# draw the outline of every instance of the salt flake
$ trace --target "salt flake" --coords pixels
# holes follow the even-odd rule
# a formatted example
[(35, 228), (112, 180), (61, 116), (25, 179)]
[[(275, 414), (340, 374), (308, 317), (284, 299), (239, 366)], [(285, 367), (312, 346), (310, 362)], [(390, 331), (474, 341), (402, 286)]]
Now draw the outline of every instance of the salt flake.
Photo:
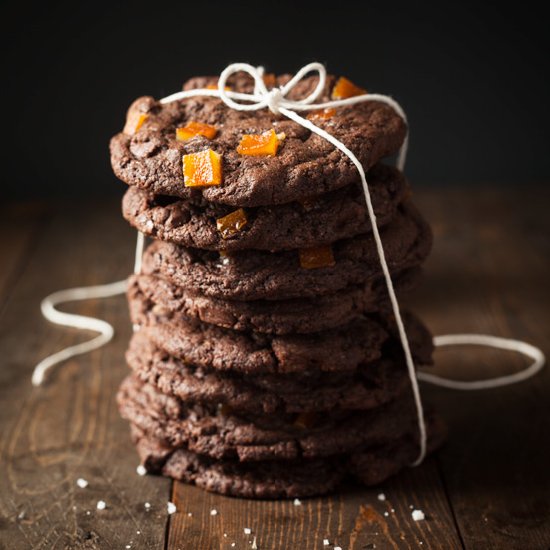
[(425, 515), (423, 511), (415, 509), (415, 510), (412, 511), (412, 519), (415, 521), (425, 520)]
[(167, 505), (167, 511), (169, 515), (174, 514), (177, 510), (176, 505), (172, 502), (168, 502)]
[(82, 478), (80, 478), (76, 480), (76, 482), (77, 486), (81, 488), (85, 488), (89, 485), (88, 481)]
[(98, 510), (104, 510), (106, 508), (106, 504), (105, 501), (101, 500), (97, 502), (96, 506)]
[(386, 497), (384, 493), (379, 493), (377, 497), (379, 501), (385, 501), (386, 499)]
[(215, 509), (213, 509), (210, 511), (210, 515), (212, 516), (216, 516), (218, 513), (219, 512)]
[(145, 467), (141, 464), (137, 466), (136, 471), (139, 476), (145, 476), (147, 473), (147, 471)]
[(296, 506), (301, 506), (302, 503), (301, 503), (300, 499), (296, 498), (295, 498), (293, 502), (293, 505)]

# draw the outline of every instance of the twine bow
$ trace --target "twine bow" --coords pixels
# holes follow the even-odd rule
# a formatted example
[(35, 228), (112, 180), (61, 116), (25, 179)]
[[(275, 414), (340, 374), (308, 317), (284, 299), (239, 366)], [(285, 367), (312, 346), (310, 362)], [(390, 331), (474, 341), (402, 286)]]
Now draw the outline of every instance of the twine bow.
[[(305, 66), (296, 73), (285, 85), (268, 90), (263, 79), (264, 69), (243, 63), (230, 64), (221, 74), (218, 83), (218, 89), (221, 98), (230, 108), (249, 111), (268, 107), (275, 114), (285, 114), (289, 110), (293, 111), (310, 110), (312, 104), (323, 92), (326, 82), (326, 69), (322, 64), (314, 62)], [(254, 80), (254, 94), (240, 93), (238, 99), (250, 102), (247, 104), (239, 103), (233, 100), (226, 89), (227, 80), (234, 74), (240, 72), (247, 72)], [(298, 100), (291, 100), (286, 97), (292, 89), (311, 72), (317, 73), (319, 79), (316, 88), (305, 98)]]

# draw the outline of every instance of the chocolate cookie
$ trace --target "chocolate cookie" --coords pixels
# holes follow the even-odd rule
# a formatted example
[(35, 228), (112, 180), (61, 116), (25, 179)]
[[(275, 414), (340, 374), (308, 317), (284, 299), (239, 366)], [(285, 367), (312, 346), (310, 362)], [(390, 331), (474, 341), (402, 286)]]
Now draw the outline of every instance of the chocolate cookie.
[[(167, 322), (152, 312), (132, 317), (132, 323), (147, 328), (147, 335), (160, 347), (171, 354), (195, 365), (222, 370), (228, 370), (245, 373), (295, 372), (314, 371), (354, 370), (360, 363), (368, 363), (379, 358), (382, 344), (387, 338), (386, 331), (379, 322), (366, 318), (358, 319), (337, 329), (304, 335), (293, 335), (275, 336), (233, 331), (191, 320), (176, 322), (172, 320)], [(131, 308), (131, 312), (140, 311), (142, 308)]]
[[(269, 461), (244, 464), (234, 460), (214, 460), (206, 456), (196, 454), (186, 449), (174, 449), (147, 436), (137, 428), (132, 428), (133, 436), (142, 462), (150, 473), (156, 473), (195, 485), (209, 491), (232, 496), (257, 499), (296, 498), (326, 494), (336, 489), (340, 483), (350, 475), (367, 485), (377, 485), (414, 461), (418, 453), (417, 437), (412, 434), (405, 435), (391, 443), (353, 454), (313, 459), (302, 459), (295, 461)], [(445, 428), (439, 418), (430, 414), (426, 417), (428, 430), (428, 452), (433, 452), (444, 440)]]
[[(362, 316), (366, 313), (376, 311), (387, 299), (387, 290), (382, 279), (373, 279), (362, 286), (356, 285), (325, 296), (305, 299), (240, 301), (218, 299), (191, 292), (164, 279), (151, 275), (134, 275), (129, 278), (128, 285), (129, 306), (133, 309), (132, 317), (136, 318), (152, 310), (155, 314), (167, 318), (194, 318), (206, 323), (241, 331), (253, 331), (271, 334), (308, 333), (330, 329), (347, 323)], [(419, 279), (420, 268), (412, 268), (394, 276), (394, 287), (399, 294), (411, 289)]]
[[(335, 329), (306, 334), (273, 335), (241, 332), (225, 329), (183, 317), (179, 320), (169, 319), (142, 305), (130, 305), (131, 321), (143, 330), (147, 330), (147, 337), (167, 352), (197, 366), (246, 373), (275, 373), (355, 370), (359, 364), (372, 362), (380, 357), (381, 348), (390, 333), (397, 339), (396, 327), (391, 311), (382, 310), (375, 316), (359, 318)], [(406, 310), (403, 317), (415, 361), (421, 365), (430, 361), (432, 351), (430, 334), (421, 322)]]
[[(142, 273), (159, 276), (190, 291), (214, 298), (238, 300), (279, 300), (297, 298), (309, 298), (333, 293), (352, 285), (363, 285), (381, 275), (380, 263), (372, 235), (368, 234), (336, 242), (332, 246), (335, 262), (334, 266), (309, 269), (301, 268), (298, 251), (272, 253), (251, 250), (233, 253), (222, 257), (216, 252), (198, 250), (160, 241), (153, 242), (146, 250), (143, 257)], [(420, 265), (430, 251), (432, 238), (429, 226), (409, 202), (402, 205), (393, 221), (381, 229), (381, 235), (390, 272), (395, 273)]]
[(238, 497), (264, 499), (305, 497), (323, 494), (333, 491), (346, 475), (346, 463), (341, 457), (292, 461), (273, 461), (242, 464), (237, 461), (225, 460), (214, 460), (206, 456), (200, 455), (184, 449), (173, 449), (158, 441), (148, 438), (140, 430), (132, 429), (133, 436), (141, 460), (148, 472), (159, 474), (195, 485), (211, 492)]
[(330, 415), (324, 414), (297, 415), (289, 414), (238, 415), (230, 409), (188, 403), (162, 393), (153, 386), (142, 382), (132, 374), (123, 383), (119, 391), (118, 400), (121, 415), (153, 439), (161, 441), (171, 447), (184, 447), (191, 451), (218, 459), (237, 459), (241, 462), (254, 462), (268, 460), (291, 460), (331, 456), (336, 454), (357, 452), (393, 441), (416, 429), (416, 421), (413, 403), (408, 389), (392, 402), (371, 410), (361, 411), (332, 411)]
[[(370, 231), (370, 224), (361, 185), (351, 185), (342, 189), (300, 202), (294, 202), (283, 205), (252, 208), (246, 210), (246, 225), (240, 230), (224, 237), (217, 227), (217, 220), (233, 212), (235, 208), (213, 203), (194, 204), (181, 198), (153, 195), (136, 187), (130, 187), (123, 198), (123, 215), (136, 229), (149, 236), (189, 247), (212, 250), (233, 250), (256, 249), (273, 251), (309, 247), (326, 244)], [(405, 179), (396, 169), (378, 164), (368, 174), (370, 190), (378, 225), (383, 226), (393, 218), (398, 205), (409, 190)]]
[[(301, 200), (314, 194), (321, 194), (359, 181), (357, 170), (347, 157), (327, 141), (292, 121), (265, 109), (245, 112), (229, 109), (220, 99), (204, 96), (162, 104), (150, 97), (138, 98), (129, 110), (148, 115), (139, 129), (132, 136), (121, 132), (112, 138), (110, 146), (112, 167), (116, 175), (127, 184), (142, 188), (153, 194), (175, 196), (187, 199), (201, 194), (208, 201), (240, 207), (252, 207), (286, 203)], [(314, 122), (340, 140), (355, 154), (367, 171), (382, 158), (397, 152), (406, 135), (406, 124), (396, 112), (386, 104), (374, 101), (336, 109), (335, 115), (328, 119), (316, 118)], [(221, 184), (200, 189), (185, 188), (182, 170), (182, 155), (201, 151), (211, 149), (222, 155), (223, 180)], [(244, 156), (237, 153), (237, 147), (244, 134), (257, 134), (271, 129), (286, 134), (275, 156)], [(201, 135), (185, 141), (176, 141), (176, 129), (192, 121), (216, 126), (217, 134), (211, 141)], [(289, 97), (302, 98), (317, 85), (317, 77), (310, 77), (299, 83)], [(239, 77), (231, 84), (234, 91), (251, 90), (251, 80), (245, 77)], [(328, 99), (335, 79), (330, 77), (320, 102)], [(185, 88), (214, 83), (216, 79), (191, 81)], [(279, 84), (289, 80), (287, 75), (278, 79)]]
[(190, 364), (170, 355), (148, 338), (146, 331), (138, 331), (133, 337), (126, 355), (127, 363), (141, 381), (156, 387), (162, 393), (174, 396), (189, 404), (223, 405), (236, 412), (263, 414), (342, 410), (364, 410), (374, 408), (393, 399), (402, 392), (409, 383), (401, 349), (386, 349), (381, 359), (372, 363), (360, 365), (355, 371), (312, 373), (305, 375), (284, 375), (263, 374), (242, 376), (236, 373), (218, 371)]

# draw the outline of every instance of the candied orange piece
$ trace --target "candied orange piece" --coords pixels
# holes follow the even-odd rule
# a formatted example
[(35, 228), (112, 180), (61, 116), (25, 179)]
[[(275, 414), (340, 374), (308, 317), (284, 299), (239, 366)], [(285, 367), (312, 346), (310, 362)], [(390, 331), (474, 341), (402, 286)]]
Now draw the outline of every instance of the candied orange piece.
[(213, 126), (203, 123), (191, 121), (185, 125), (187, 126), (176, 128), (176, 139), (179, 141), (184, 141), (198, 135), (204, 136), (208, 139), (213, 139), (217, 133), (217, 129)]
[(126, 122), (123, 131), (124, 134), (131, 135), (135, 134), (142, 126), (145, 121), (150, 116), (146, 113), (144, 113), (134, 110), (130, 110), (127, 115)]
[(276, 86), (276, 78), (275, 74), (271, 73), (265, 73), (262, 78), (265, 85), (268, 89), (273, 88)]
[(331, 246), (318, 246), (316, 247), (306, 248), (299, 251), (300, 264), (303, 269), (311, 269), (334, 266), (336, 262), (333, 253)]
[(295, 418), (294, 423), (295, 426), (303, 429), (307, 429), (312, 428), (315, 424), (317, 420), (318, 416), (315, 412), (302, 412)]
[(243, 135), (237, 149), (238, 154), (253, 156), (258, 156), (269, 155), (271, 156), (276, 155), (280, 140), (284, 139), (284, 134), (276, 134), (274, 130), (272, 129), (261, 134), (247, 134)]
[(221, 235), (224, 239), (228, 238), (237, 233), (245, 226), (246, 226), (248, 221), (244, 210), (241, 208), (223, 217), (216, 220), (217, 229), (220, 231)]
[(221, 155), (208, 148), (207, 150), (183, 156), (183, 167), (184, 183), (186, 187), (195, 187), (221, 185), (222, 179)]
[(340, 99), (344, 99), (355, 96), (365, 94), (367, 93), (367, 90), (357, 86), (348, 79), (344, 77), (340, 77), (333, 88), (331, 97), (335, 100)]
[(309, 119), (314, 119), (316, 118), (325, 120), (328, 119), (332, 118), (336, 112), (336, 109), (332, 108), (326, 108), (322, 110), (317, 110), (310, 113), (307, 117)]

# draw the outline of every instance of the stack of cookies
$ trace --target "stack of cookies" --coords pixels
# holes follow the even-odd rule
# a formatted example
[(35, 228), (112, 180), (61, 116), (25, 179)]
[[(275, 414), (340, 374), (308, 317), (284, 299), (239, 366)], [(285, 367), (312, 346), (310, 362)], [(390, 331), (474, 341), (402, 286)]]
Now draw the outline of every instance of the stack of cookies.
[[(245, 112), (228, 109), (220, 99), (202, 96), (163, 104), (149, 97), (139, 98), (130, 108), (125, 129), (111, 140), (112, 165), (117, 176), (130, 186), (123, 200), (123, 215), (136, 229), (153, 239), (145, 250), (140, 271), (129, 279), (128, 297), (131, 317), (136, 329), (126, 355), (131, 372), (120, 388), (118, 399), (121, 415), (128, 420), (142, 461), (149, 472), (157, 472), (219, 493), (256, 498), (296, 497), (327, 493), (351, 475), (368, 485), (378, 483), (413, 461), (419, 453), (417, 420), (403, 354), (391, 310), (357, 171), (349, 160), (331, 144), (297, 124), (266, 109)], [(352, 149), (365, 168), (389, 267), (398, 296), (413, 287), (431, 247), (431, 229), (411, 203), (408, 183), (398, 170), (379, 161), (398, 152), (407, 132), (405, 122), (386, 104), (371, 101), (348, 107), (311, 112), (309, 118)], [(431, 364), (432, 336), (418, 318), (405, 310), (404, 318), (416, 366)], [(321, 102), (364, 92), (345, 79), (329, 78)], [(430, 412), (426, 413), (429, 451), (441, 442), (443, 431), (440, 421)], [(254, 82), (245, 74), (236, 74), (229, 82), (232, 91), (252, 92)], [(317, 78), (304, 78), (289, 95), (297, 100), (315, 89)], [(216, 78), (194, 78), (183, 89), (216, 87)], [(265, 75), (268, 87), (283, 85), (290, 77)]]

